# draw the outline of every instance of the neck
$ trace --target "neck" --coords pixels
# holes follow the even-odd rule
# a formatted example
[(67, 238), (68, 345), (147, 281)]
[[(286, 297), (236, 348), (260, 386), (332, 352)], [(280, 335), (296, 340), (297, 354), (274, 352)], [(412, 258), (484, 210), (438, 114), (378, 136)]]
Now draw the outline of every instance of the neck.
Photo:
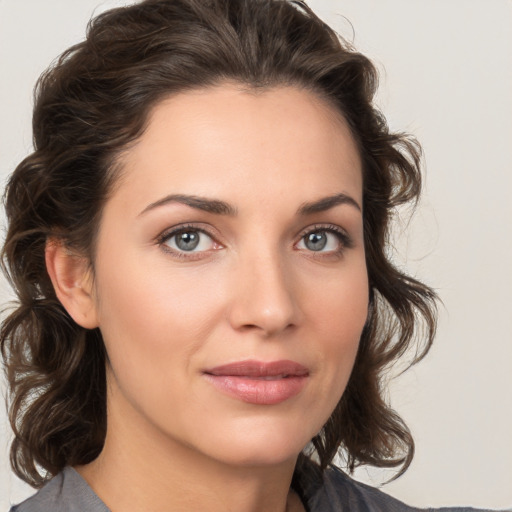
[(107, 433), (104, 447), (98, 458), (90, 464), (76, 468), (100, 498), (112, 512), (133, 512), (143, 510), (182, 512), (193, 510), (200, 512), (295, 512), (304, 510), (297, 496), (289, 490), (297, 457), (272, 465), (231, 464), (213, 459), (169, 437), (157, 430), (148, 430), (146, 425), (142, 425), (134, 418), (109, 414)]

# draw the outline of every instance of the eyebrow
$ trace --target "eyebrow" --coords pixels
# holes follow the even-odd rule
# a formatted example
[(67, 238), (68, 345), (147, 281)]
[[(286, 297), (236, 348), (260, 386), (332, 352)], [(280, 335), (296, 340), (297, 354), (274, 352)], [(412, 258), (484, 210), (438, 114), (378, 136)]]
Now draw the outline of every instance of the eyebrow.
[(193, 195), (175, 194), (171, 194), (148, 205), (139, 215), (139, 216), (151, 210), (172, 203), (179, 203), (210, 213), (221, 215), (235, 216), (237, 213), (237, 209), (233, 206), (223, 201)]
[[(224, 201), (192, 195), (178, 194), (171, 194), (150, 204), (140, 212), (139, 216), (151, 210), (172, 203), (178, 203), (210, 213), (219, 215), (236, 216), (238, 212), (236, 207)], [(326, 211), (336, 206), (346, 204), (355, 207), (358, 211), (362, 211), (360, 205), (350, 196), (344, 193), (340, 193), (331, 196), (325, 197), (315, 201), (303, 203), (296, 212), (300, 215), (305, 216)]]
[(344, 193), (339, 193), (334, 195), (322, 198), (316, 201), (304, 203), (299, 207), (298, 212), (299, 215), (304, 216), (326, 211), (338, 205), (349, 205), (354, 207), (361, 212), (362, 210), (359, 204), (350, 196)]

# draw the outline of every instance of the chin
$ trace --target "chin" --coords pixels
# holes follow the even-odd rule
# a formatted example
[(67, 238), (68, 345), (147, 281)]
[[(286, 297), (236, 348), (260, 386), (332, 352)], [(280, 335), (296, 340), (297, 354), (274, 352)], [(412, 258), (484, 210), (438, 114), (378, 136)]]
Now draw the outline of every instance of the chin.
[(212, 435), (207, 441), (204, 451), (209, 453), (211, 457), (222, 460), (228, 464), (238, 466), (268, 466), (284, 464), (295, 460), (314, 435), (318, 432), (316, 428), (310, 431), (304, 428), (304, 423), (296, 421), (291, 424), (288, 420), (284, 424), (268, 421), (251, 422), (245, 421), (238, 425), (229, 427), (221, 430), (218, 435), (211, 431)]
[(277, 446), (273, 443), (269, 445), (248, 446), (237, 444), (233, 444), (221, 454), (219, 453), (216, 458), (221, 460), (227, 465), (239, 467), (266, 467), (277, 466), (289, 463), (295, 464), (296, 459), (304, 447), (290, 446)]

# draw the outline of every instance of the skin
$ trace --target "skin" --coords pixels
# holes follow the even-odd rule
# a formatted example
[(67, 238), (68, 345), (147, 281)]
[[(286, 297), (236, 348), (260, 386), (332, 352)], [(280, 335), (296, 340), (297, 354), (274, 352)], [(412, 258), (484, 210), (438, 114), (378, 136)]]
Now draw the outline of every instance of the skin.
[[(60, 299), (76, 321), (87, 327), (100, 326), (108, 354), (108, 425), (105, 446), (97, 460), (77, 469), (112, 511), (230, 511), (243, 512), (303, 510), (299, 500), (289, 490), (296, 457), (327, 420), (346, 387), (367, 313), (368, 287), (363, 240), (361, 163), (356, 146), (344, 119), (314, 93), (284, 86), (256, 92), (229, 83), (176, 95), (158, 104), (150, 115), (148, 127), (138, 142), (121, 156), (122, 176), (105, 207), (99, 230), (93, 277), (87, 266), (55, 244), (47, 249), (47, 264)], [(275, 405), (252, 404), (222, 393), (205, 378), (204, 369), (243, 360), (273, 361), (293, 360), (308, 368), (306, 383), (298, 394)], [(237, 214), (212, 213), (175, 201), (164, 201), (170, 193), (226, 201)], [(352, 199), (317, 212), (297, 213), (303, 205), (342, 193)], [(194, 251), (180, 251), (172, 230), (183, 226), (202, 240)], [(304, 235), (325, 236), (326, 247), (312, 251)]]

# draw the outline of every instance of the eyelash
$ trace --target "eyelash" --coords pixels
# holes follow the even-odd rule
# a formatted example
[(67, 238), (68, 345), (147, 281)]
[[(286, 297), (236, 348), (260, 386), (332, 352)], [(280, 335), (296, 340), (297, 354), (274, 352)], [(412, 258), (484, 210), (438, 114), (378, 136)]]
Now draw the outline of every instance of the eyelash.
[[(193, 260), (194, 256), (199, 259), (204, 251), (195, 252), (179, 251), (166, 246), (166, 242), (178, 235), (188, 232), (196, 232), (204, 234), (217, 243), (214, 235), (207, 230), (192, 224), (188, 224), (173, 228), (164, 232), (157, 237), (156, 242), (166, 252), (173, 255), (173, 257), (181, 258), (189, 260)], [(354, 245), (352, 239), (343, 229), (335, 225), (329, 224), (327, 225), (317, 225), (311, 226), (303, 230), (299, 237), (299, 242), (305, 239), (306, 236), (315, 233), (330, 233), (335, 235), (340, 243), (340, 247), (334, 251), (326, 253), (319, 251), (309, 251), (313, 256), (317, 257), (337, 256), (341, 256), (346, 249), (351, 249)]]
[(326, 225), (316, 225), (307, 227), (306, 229), (302, 231), (299, 237), (299, 241), (304, 240), (306, 236), (315, 233), (329, 233), (334, 234), (340, 243), (339, 247), (336, 250), (327, 252), (315, 251), (308, 251), (312, 256), (317, 258), (326, 257), (333, 257), (331, 256), (339, 257), (348, 249), (352, 248), (354, 245), (352, 238), (343, 229), (336, 225), (330, 224)]
[(200, 257), (201, 252), (196, 252), (178, 251), (167, 246), (166, 243), (174, 237), (183, 233), (194, 232), (205, 234), (215, 242), (215, 237), (207, 230), (192, 224), (186, 224), (163, 232), (162, 234), (158, 236), (156, 242), (166, 253), (170, 254), (174, 257), (190, 260)]

